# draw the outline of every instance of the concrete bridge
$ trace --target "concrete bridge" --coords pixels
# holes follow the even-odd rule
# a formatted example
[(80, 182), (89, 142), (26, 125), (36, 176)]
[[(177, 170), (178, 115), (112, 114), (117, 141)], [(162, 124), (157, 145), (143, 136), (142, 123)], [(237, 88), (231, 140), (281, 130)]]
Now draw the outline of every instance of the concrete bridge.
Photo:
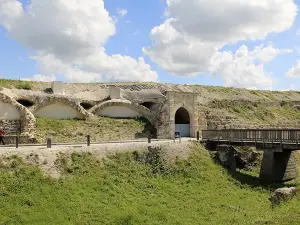
[(275, 182), (279, 182), (291, 180), (297, 178), (297, 169), (293, 151), (300, 149), (300, 129), (230, 129), (226, 130), (202, 130), (202, 142), (206, 143), (208, 147), (214, 149), (217, 145), (224, 144), (235, 146), (253, 146), (264, 151), (262, 163), (259, 177), (261, 181), (270, 183)]

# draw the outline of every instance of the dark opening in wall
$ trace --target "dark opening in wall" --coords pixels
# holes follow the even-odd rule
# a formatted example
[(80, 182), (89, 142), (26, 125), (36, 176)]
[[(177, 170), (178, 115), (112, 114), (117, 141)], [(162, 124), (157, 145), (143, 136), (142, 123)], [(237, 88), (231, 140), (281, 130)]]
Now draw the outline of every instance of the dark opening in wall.
[(178, 109), (175, 115), (175, 124), (190, 124), (190, 117), (188, 111), (184, 108), (182, 107)]
[(86, 102), (83, 102), (79, 104), (85, 109), (86, 110), (87, 110), (91, 109), (94, 105), (90, 103)]
[(26, 99), (20, 99), (18, 100), (17, 101), (17, 102), (26, 107), (30, 107), (34, 105), (35, 104), (31, 101)]
[(137, 121), (141, 122), (145, 124), (144, 129), (143, 131), (135, 134), (135, 138), (148, 138), (149, 134), (151, 134), (151, 138), (155, 138), (156, 140), (157, 136), (157, 129), (153, 126), (149, 120), (144, 117), (138, 117), (140, 118), (136, 118), (136, 122)]
[(149, 109), (153, 109), (151, 108), (156, 104), (152, 102), (144, 102), (139, 105), (142, 105), (147, 108)]

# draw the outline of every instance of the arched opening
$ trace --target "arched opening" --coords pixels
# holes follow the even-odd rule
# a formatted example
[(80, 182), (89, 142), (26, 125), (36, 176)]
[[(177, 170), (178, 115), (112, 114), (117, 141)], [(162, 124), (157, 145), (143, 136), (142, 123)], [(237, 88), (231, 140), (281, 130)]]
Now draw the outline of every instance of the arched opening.
[(185, 108), (181, 107), (176, 111), (175, 118), (175, 132), (176, 132), (180, 131), (181, 137), (190, 137), (190, 117), (188, 112)]
[(86, 110), (87, 110), (91, 109), (94, 105), (88, 102), (83, 102), (79, 104), (85, 109)]
[(139, 105), (141, 105), (151, 110), (155, 105), (155, 103), (151, 102), (144, 102)]
[(30, 107), (34, 105), (34, 103), (29, 100), (25, 99), (18, 99), (17, 102), (22, 105), (26, 107)]
[(139, 117), (139, 118), (134, 119), (139, 122), (144, 124), (144, 130), (142, 132), (138, 133), (135, 134), (135, 138), (148, 138), (149, 134), (152, 136), (150, 137), (156, 139), (157, 137), (157, 130), (153, 125), (147, 118), (143, 117)]

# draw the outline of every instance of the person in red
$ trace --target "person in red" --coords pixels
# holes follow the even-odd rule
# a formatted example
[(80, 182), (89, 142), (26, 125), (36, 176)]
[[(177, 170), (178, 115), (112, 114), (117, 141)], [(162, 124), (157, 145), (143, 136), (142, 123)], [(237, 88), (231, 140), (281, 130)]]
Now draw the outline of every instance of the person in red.
[(4, 146), (5, 144), (4, 140), (5, 132), (2, 130), (0, 130), (0, 144), (1, 142)]

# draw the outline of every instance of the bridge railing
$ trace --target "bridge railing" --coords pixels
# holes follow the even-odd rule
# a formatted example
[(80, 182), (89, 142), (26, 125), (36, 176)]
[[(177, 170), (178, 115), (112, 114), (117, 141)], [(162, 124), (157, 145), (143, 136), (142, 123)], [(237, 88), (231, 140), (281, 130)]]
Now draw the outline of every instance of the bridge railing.
[(254, 141), (277, 142), (292, 142), (296, 143), (300, 142), (300, 129), (226, 129), (224, 130), (203, 130), (202, 133), (202, 139), (205, 140), (220, 140), (241, 141)]

